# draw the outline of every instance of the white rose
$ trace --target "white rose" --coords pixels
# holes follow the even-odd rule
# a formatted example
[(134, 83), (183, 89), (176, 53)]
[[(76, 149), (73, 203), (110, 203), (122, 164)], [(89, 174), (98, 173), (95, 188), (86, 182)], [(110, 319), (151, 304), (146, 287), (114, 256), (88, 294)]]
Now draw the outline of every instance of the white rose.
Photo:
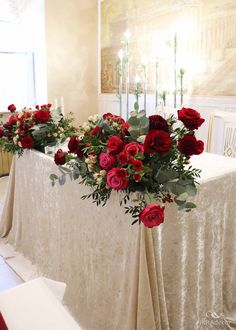
[(99, 185), (102, 181), (102, 177), (98, 177), (96, 181)]
[(106, 175), (106, 171), (105, 170), (101, 170), (99, 174), (102, 176), (105, 176)]

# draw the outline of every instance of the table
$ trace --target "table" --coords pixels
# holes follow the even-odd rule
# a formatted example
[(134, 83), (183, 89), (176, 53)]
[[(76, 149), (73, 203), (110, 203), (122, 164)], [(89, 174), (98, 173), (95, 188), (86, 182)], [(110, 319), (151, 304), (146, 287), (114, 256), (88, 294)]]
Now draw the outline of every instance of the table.
[(147, 330), (160, 329), (165, 330), (202, 329), (202, 324), (212, 316), (211, 324), (221, 317), (224, 322), (236, 320), (236, 216), (235, 208), (236, 192), (236, 160), (216, 155), (204, 154), (192, 159), (193, 165), (203, 169), (202, 180), (195, 201), (199, 207), (190, 213), (178, 212), (174, 204), (166, 208), (165, 224), (152, 230), (138, 225), (130, 226), (131, 218), (125, 215), (119, 206), (119, 194), (114, 193), (105, 207), (97, 207), (89, 201), (83, 201), (79, 198), (90, 189), (70, 180), (63, 186), (52, 187), (48, 175), (59, 172), (52, 159), (36, 151), (26, 151), (22, 157), (16, 158), (11, 170), (8, 191), (1, 220), (0, 231), (4, 241), (12, 245), (35, 265), (42, 274), (53, 279), (64, 282), (68, 285), (65, 301), (82, 328), (88, 330)]
[(66, 310), (61, 303), (61, 301), (65, 293), (66, 285), (60, 282), (56, 282), (46, 278), (38, 278), (36, 279), (25, 283), (0, 293), (0, 309), (9, 330), (81, 330), (74, 320)]

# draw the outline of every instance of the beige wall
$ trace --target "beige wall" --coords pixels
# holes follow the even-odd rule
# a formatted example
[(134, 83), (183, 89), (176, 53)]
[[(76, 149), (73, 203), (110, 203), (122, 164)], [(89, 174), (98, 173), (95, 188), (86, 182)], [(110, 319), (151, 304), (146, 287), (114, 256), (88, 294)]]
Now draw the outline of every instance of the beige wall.
[(64, 96), (65, 113), (73, 112), (77, 124), (81, 123), (87, 119), (88, 115), (93, 114), (98, 112), (98, 49), (98, 34), (97, 30), (98, 18), (97, 0), (45, 0), (46, 42), (47, 72), (48, 94), (48, 99), (52, 104), (57, 97), (59, 106), (61, 96)]

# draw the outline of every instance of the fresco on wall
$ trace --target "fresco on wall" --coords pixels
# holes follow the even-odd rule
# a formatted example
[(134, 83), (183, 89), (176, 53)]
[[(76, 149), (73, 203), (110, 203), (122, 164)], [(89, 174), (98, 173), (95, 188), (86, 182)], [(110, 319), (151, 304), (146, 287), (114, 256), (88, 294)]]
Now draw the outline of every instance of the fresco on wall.
[[(118, 51), (123, 47), (122, 36), (125, 30), (129, 29), (132, 34), (130, 41), (130, 82), (131, 90), (134, 86), (134, 75), (139, 74), (142, 78), (143, 72), (141, 63), (143, 55), (149, 59), (148, 70), (148, 91), (153, 93), (155, 86), (155, 58), (154, 53), (158, 54), (159, 92), (173, 90), (173, 49), (172, 45), (175, 31), (177, 35), (177, 69), (183, 68), (185, 70), (184, 83), (187, 93), (192, 95), (211, 96), (236, 96), (236, 0), (118, 0), (103, 0), (101, 4), (101, 89), (102, 93), (116, 93), (118, 89), (119, 78), (118, 71)], [(125, 87), (125, 79), (122, 86)]]

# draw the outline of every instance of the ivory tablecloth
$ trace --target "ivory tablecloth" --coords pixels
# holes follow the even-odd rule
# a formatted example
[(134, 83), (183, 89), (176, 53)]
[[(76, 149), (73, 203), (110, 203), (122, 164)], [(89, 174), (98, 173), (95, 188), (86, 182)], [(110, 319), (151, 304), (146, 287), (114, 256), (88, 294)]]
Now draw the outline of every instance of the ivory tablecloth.
[(178, 212), (175, 206), (171, 205), (166, 208), (165, 224), (152, 230), (138, 225), (130, 226), (131, 218), (123, 213), (119, 205), (119, 194), (114, 193), (111, 199), (105, 207), (97, 207), (89, 201), (81, 201), (81, 197), (89, 189), (69, 180), (64, 186), (51, 186), (49, 175), (58, 171), (51, 158), (34, 151), (28, 151), (21, 158), (16, 158), (11, 171), (8, 190), (0, 225), (1, 236), (34, 263), (45, 276), (67, 283), (68, 287), (64, 301), (77, 319), (82, 329), (91, 330), (149, 330), (160, 329), (187, 330), (204, 329), (204, 323), (216, 330), (215, 322), (224, 322), (225, 329), (229, 326), (234, 327), (236, 316), (236, 215), (235, 207), (236, 195), (236, 160), (214, 155), (204, 154), (193, 160), (193, 165), (203, 169), (201, 184), (195, 201), (199, 207), (190, 213)]

